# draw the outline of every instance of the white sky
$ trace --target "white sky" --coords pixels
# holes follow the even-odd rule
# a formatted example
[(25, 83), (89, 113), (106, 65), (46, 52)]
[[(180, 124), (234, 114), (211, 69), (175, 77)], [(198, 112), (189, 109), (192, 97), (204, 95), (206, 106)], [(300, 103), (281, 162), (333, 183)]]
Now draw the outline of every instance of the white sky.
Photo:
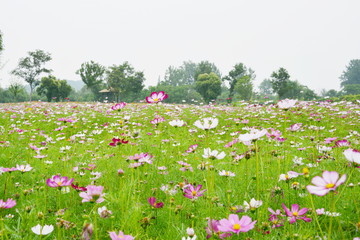
[(128, 61), (138, 70), (144, 71), (147, 85), (156, 85), (159, 76), (163, 76), (169, 65), (178, 66), (188, 59), (196, 62), (207, 60), (215, 63), (225, 76), (237, 62), (242, 62), (256, 71), (256, 85), (280, 67), (285, 67), (289, 72), (293, 80), (297, 80), (318, 92), (322, 89), (339, 89), (340, 85), (339, 77), (351, 59), (360, 59), (360, 0), (225, 0), (221, 1), (203, 0), (131, 0), (2, 0), (0, 6), (0, 30), (2, 31), (5, 48), (1, 62), (6, 64), (0, 72), (1, 86), (5, 88), (14, 77), (8, 73), (17, 66), (19, 58), (26, 56), (28, 51), (39, 49), (52, 53), (53, 60), (46, 66), (54, 70), (53, 74), (58, 78), (72, 80), (81, 80), (75, 72), (83, 62), (93, 60), (107, 66)]

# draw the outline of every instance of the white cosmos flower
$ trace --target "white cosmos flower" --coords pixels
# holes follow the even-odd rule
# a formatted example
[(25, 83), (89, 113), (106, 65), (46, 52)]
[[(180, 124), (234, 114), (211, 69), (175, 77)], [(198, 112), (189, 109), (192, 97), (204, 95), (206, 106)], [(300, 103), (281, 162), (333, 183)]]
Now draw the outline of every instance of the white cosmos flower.
[(246, 213), (249, 210), (255, 210), (255, 209), (260, 207), (260, 205), (261, 207), (263, 202), (260, 200), (255, 200), (253, 197), (250, 201), (250, 203), (249, 203), (245, 201), (244, 202), (244, 209)]
[(221, 176), (223, 176), (230, 177), (228, 176), (232, 177), (235, 177), (235, 173), (228, 171), (223, 170), (219, 172), (220, 177)]
[(17, 163), (16, 168), (21, 172), (27, 172), (31, 170), (32, 168), (28, 163), (25, 167), (25, 165), (20, 165), (20, 167)]
[(194, 125), (199, 128), (203, 130), (206, 130), (215, 128), (218, 124), (219, 120), (217, 118), (213, 118), (209, 117), (208, 118), (204, 118), (203, 121), (204, 121), (202, 124), (200, 120), (195, 121)]
[(301, 174), (293, 171), (289, 171), (289, 172), (286, 173), (288, 174), (281, 174), (279, 177), (279, 181), (283, 181), (290, 180), (290, 179), (298, 177), (299, 175), (303, 175)]
[(40, 235), (47, 235), (51, 233), (54, 229), (53, 225), (46, 225), (43, 227), (40, 224), (36, 225), (37, 226), (31, 228), (31, 229), (35, 234)]
[(264, 136), (267, 132), (267, 130), (265, 129), (261, 130), (261, 131), (256, 129), (252, 129), (250, 133), (243, 134), (239, 135), (239, 140), (243, 142), (248, 142), (259, 139), (260, 138)]
[(185, 124), (183, 120), (173, 120), (169, 122), (170, 125), (174, 127), (181, 127)]
[(186, 234), (190, 237), (193, 237), (195, 234), (195, 232), (193, 228), (187, 228), (186, 232), (188, 233)]
[(282, 109), (288, 109), (294, 107), (297, 101), (297, 100), (286, 99), (278, 102), (278, 107)]
[(212, 150), (209, 148), (205, 148), (204, 151), (204, 155), (201, 155), (205, 158), (216, 159), (214, 158), (218, 159), (222, 159), (226, 156), (225, 152), (221, 152), (220, 154), (217, 150), (210, 151)]
[(346, 150), (342, 153), (346, 156), (345, 157), (349, 162), (353, 163), (360, 164), (360, 152), (355, 151), (349, 148), (349, 149)]

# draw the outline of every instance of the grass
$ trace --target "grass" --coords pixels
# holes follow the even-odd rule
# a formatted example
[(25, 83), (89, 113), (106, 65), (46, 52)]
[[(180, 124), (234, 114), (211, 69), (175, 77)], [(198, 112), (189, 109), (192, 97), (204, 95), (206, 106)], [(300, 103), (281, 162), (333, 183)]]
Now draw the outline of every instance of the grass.
[[(359, 223), (359, 168), (350, 167), (342, 152), (349, 147), (335, 147), (326, 152), (319, 152), (318, 146), (335, 146), (334, 142), (325, 145), (325, 138), (335, 137), (339, 140), (346, 139), (351, 143), (351, 148), (357, 148), (359, 141), (359, 105), (342, 102), (340, 104), (305, 102), (286, 112), (273, 105), (216, 106), (128, 104), (119, 112), (111, 111), (111, 104), (91, 103), (32, 103), (0, 105), (0, 166), (7, 168), (29, 163), (33, 169), (28, 172), (5, 172), (0, 175), (0, 198), (5, 201), (9, 198), (16, 199), (16, 207), (0, 210), (2, 225), (1, 239), (41, 239), (30, 229), (36, 225), (54, 225), (54, 231), (42, 239), (79, 239), (86, 223), (93, 224), (93, 239), (110, 239), (109, 232), (121, 231), (138, 239), (180, 239), (186, 236), (187, 227), (194, 228), (198, 239), (205, 239), (209, 218), (218, 220), (228, 218), (233, 206), (242, 206), (253, 198), (263, 202), (260, 207), (250, 211), (237, 213), (240, 217), (246, 215), (257, 221), (253, 230), (239, 234), (241, 238), (262, 239), (312, 239), (324, 235), (333, 239), (351, 239), (360, 235), (357, 231)], [(79, 193), (70, 187), (68, 194), (46, 185), (46, 180), (57, 174), (69, 177), (81, 186), (96, 185), (104, 186), (105, 201), (99, 204), (83, 202)], [(314, 176), (320, 176), (324, 170), (347, 174), (347, 181), (337, 189), (337, 194), (331, 193), (322, 197), (308, 194), (306, 187)], [(288, 207), (295, 203), (310, 210), (305, 214), (313, 221), (309, 222), (298, 220), (293, 225), (286, 221), (281, 227), (271, 228), (268, 207), (282, 210), (282, 202)], [(225, 144), (248, 132), (247, 127), (254, 127), (260, 130), (273, 128), (282, 132), (285, 141), (269, 140), (265, 135), (249, 147), (239, 141), (229, 148), (224, 148)], [(195, 201), (184, 197), (181, 188), (173, 196), (159, 189), (165, 184), (172, 188), (185, 181), (195, 185), (201, 184), (207, 191)], [(143, 152), (153, 156), (153, 164), (146, 163), (135, 169), (129, 167), (128, 157)], [(195, 121), (205, 117), (215, 117), (219, 119), (218, 127), (208, 130), (201, 130), (193, 125)], [(301, 173), (308, 163), (316, 166), (308, 167), (309, 173), (287, 181), (279, 181), (279, 176), (290, 171)], [(226, 157), (220, 160), (203, 158), (204, 148), (226, 152)], [(115, 136), (127, 139), (129, 143), (114, 147), (108, 146)], [(96, 210), (104, 205), (113, 213), (109, 218), (101, 218)], [(164, 202), (164, 207), (157, 209), (151, 207), (146, 198), (156, 196), (156, 202)], [(314, 208), (339, 213), (338, 217), (316, 215)], [(168, 122), (175, 119), (185, 120), (186, 125), (178, 128), (170, 126)], [(34, 158), (37, 154), (28, 144), (40, 147), (42, 142), (45, 148), (39, 152), (46, 158)], [(185, 161), (193, 167), (193, 171), (180, 171), (181, 166), (177, 161)], [(149, 124), (158, 114), (166, 120), (157, 126)], [(292, 132), (287, 129), (294, 123), (302, 123), (301, 130)], [(235, 172), (235, 177), (219, 176), (221, 170)], [(185, 155), (185, 150), (198, 143), (197, 151)], [(208, 162), (214, 167), (203, 170), (197, 168), (202, 163)], [(62, 117), (70, 118), (75, 122), (65, 123), (57, 120)], [(302, 159), (303, 164), (296, 166), (292, 160), (296, 157)], [(165, 166), (168, 174), (159, 174), (159, 166)], [(243, 154), (244, 158), (235, 162), (234, 156)], [(83, 169), (93, 164), (97, 167), (91, 171)], [(71, 148), (60, 153), (60, 147), (71, 146)], [(94, 180), (93, 172), (101, 173), (100, 177)], [(118, 169), (123, 169), (124, 174), (118, 175)], [(240, 122), (245, 119), (250, 120), (247, 124)], [(81, 171), (72, 171), (77, 165)], [(299, 183), (297, 188), (292, 187), (294, 182)], [(239, 239), (235, 233), (231, 239)], [(63, 125), (63, 130), (54, 131)], [(128, 122), (124, 116), (130, 116)], [(351, 182), (354, 186), (348, 187)]]

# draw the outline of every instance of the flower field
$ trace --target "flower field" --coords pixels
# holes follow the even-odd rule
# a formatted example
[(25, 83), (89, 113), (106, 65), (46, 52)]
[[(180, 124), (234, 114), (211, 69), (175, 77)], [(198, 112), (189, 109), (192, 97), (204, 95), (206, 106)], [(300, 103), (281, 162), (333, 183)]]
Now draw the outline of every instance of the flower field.
[(360, 106), (356, 103), (306, 102), (286, 100), (276, 103), (257, 105), (244, 102), (236, 105), (174, 105), (161, 103), (165, 95), (161, 93), (150, 96), (147, 103), (118, 104), (100, 103), (48, 103), (38, 102), (0, 105), (0, 201), (1, 239), (188, 239), (353, 239), (360, 236), (359, 194), (360, 190), (359, 168), (360, 164), (359, 132)]

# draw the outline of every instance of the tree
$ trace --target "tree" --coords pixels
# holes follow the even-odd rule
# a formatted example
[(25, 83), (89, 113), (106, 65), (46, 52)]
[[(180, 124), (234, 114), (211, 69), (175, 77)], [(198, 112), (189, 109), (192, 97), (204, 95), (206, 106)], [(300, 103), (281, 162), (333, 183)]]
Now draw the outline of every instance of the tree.
[(271, 76), (271, 82), (273, 90), (273, 91), (279, 95), (279, 99), (283, 99), (284, 97), (284, 96), (288, 90), (288, 86), (290, 81), (290, 76), (287, 71), (287, 70), (281, 67), (277, 72), (273, 72)]
[(243, 100), (249, 101), (251, 99), (253, 91), (253, 85), (251, 77), (252, 76), (246, 75), (237, 80), (234, 88), (234, 92), (238, 94), (240, 99)]
[[(230, 86), (230, 91), (229, 98), (232, 98), (234, 93), (235, 86), (236, 86), (239, 79), (247, 79), (248, 82), (252, 82), (255, 78), (256, 77), (253, 70), (251, 68), (247, 69), (247, 68), (243, 63), (239, 63), (234, 66), (234, 67), (229, 73), (228, 75), (224, 77), (224, 80), (228, 81)], [(243, 78), (246, 76), (248, 76), (248, 78)], [(252, 90), (252, 85), (251, 88)]]
[(3, 42), (2, 33), (0, 30), (0, 53), (3, 51), (4, 47), (3, 46)]
[(32, 94), (34, 89), (40, 84), (40, 80), (37, 78), (43, 73), (50, 73), (52, 70), (43, 67), (44, 63), (45, 64), (52, 59), (50, 54), (45, 52), (41, 50), (36, 50), (33, 52), (28, 52), (29, 56), (22, 58), (19, 60), (18, 67), (11, 72), (14, 75), (23, 78), (30, 86), (30, 102), (32, 99)]
[(347, 67), (346, 65), (346, 70), (344, 71), (340, 77), (341, 83), (341, 87), (345, 87), (346, 85), (355, 84), (360, 84), (360, 59), (353, 59), (353, 61), (352, 59)]
[(119, 94), (123, 99), (127, 95), (133, 93), (136, 95), (138, 95), (144, 87), (144, 82), (145, 80), (144, 73), (139, 71), (139, 72), (135, 71), (133, 67), (127, 62), (122, 63), (124, 64), (118, 66), (114, 65), (110, 67), (107, 72), (107, 82), (108, 86), (112, 88), (119, 99)]
[(331, 89), (327, 91), (326, 89), (322, 89), (321, 92), (321, 96), (324, 97), (335, 97), (339, 94), (338, 93), (336, 90), (332, 89)]
[(61, 83), (60, 84), (58, 91), (58, 96), (59, 96), (61, 100), (63, 100), (68, 97), (73, 90), (71, 86), (68, 84), (66, 80), (57, 80)]
[(17, 95), (19, 95), (24, 89), (24, 88), (20, 83), (16, 82), (12, 82), (10, 85), (8, 90), (10, 91), (13, 96), (13, 100), (15, 103)]
[(160, 82), (160, 85), (164, 85), (177, 86), (183, 85), (185, 74), (184, 70), (180, 67), (181, 68), (176, 68), (172, 66), (169, 66), (165, 73), (164, 80), (165, 81)]
[(80, 75), (80, 76), (82, 80), (86, 85), (93, 93), (95, 97), (99, 96), (99, 91), (101, 90), (104, 78), (104, 74), (106, 70), (106, 68), (98, 63), (93, 62), (95, 61), (89, 61), (91, 62), (86, 62), (82, 64), (80, 69), (76, 71), (76, 74)]
[(360, 84), (347, 84), (349, 85), (345, 85), (343, 89), (345, 95), (359, 95), (360, 93)]
[(67, 84), (66, 80), (60, 80), (56, 79), (56, 77), (50, 75), (50, 76), (41, 78), (41, 85), (37, 88), (37, 93), (40, 95), (45, 95), (48, 101), (51, 102), (52, 98), (56, 96), (56, 101), (62, 100), (66, 98), (70, 93), (72, 90), (71, 86)]
[(260, 93), (264, 95), (271, 95), (273, 93), (272, 88), (271, 80), (269, 79), (265, 79), (260, 83), (259, 87)]
[(206, 73), (202, 74), (199, 75), (196, 82), (196, 89), (204, 99), (205, 102), (208, 103), (212, 100), (215, 100), (221, 93), (221, 82), (220, 77), (215, 74), (216, 73), (211, 72), (210, 74)]
[(209, 61), (201, 61), (197, 66), (194, 72), (194, 78), (195, 82), (196, 82), (200, 74), (204, 74), (205, 73), (209, 74), (212, 73), (216, 74), (219, 78), (221, 78), (221, 74), (219, 70), (214, 63), (210, 63)]

